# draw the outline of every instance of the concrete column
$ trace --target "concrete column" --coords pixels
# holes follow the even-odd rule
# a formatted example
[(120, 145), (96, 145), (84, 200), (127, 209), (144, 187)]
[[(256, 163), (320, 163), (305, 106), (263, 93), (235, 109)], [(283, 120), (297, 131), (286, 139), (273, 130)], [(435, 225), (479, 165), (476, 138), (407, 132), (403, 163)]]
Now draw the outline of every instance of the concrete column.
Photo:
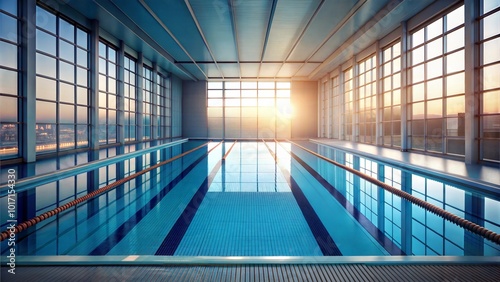
[(90, 43), (90, 79), (89, 100), (90, 106), (89, 125), (90, 129), (89, 138), (89, 146), (91, 150), (99, 150), (99, 68), (99, 23), (96, 19), (91, 22)]
[(401, 41), (401, 98), (400, 96), (401, 104), (401, 151), (405, 152), (409, 150), (408, 137), (409, 133), (407, 127), (408, 104), (407, 97), (407, 89), (408, 85), (407, 78), (408, 70), (407, 72), (408, 64), (407, 60), (408, 56), (407, 54), (408, 52), (408, 35), (407, 21), (401, 23), (402, 28)]
[(36, 161), (36, 19), (36, 0), (26, 0), (22, 6), (21, 16), (23, 20), (22, 31), (20, 38), (22, 48), (20, 56), (21, 57), (20, 66), (22, 70), (22, 79), (19, 80), (18, 87), (20, 94), (23, 98), (19, 112), (19, 119), (21, 122), (20, 136), (17, 136), (21, 141), (19, 150), (24, 162), (28, 163)]
[(478, 116), (479, 112), (480, 102), (478, 91), (478, 80), (477, 73), (475, 69), (475, 65), (478, 60), (477, 46), (475, 46), (475, 42), (477, 42), (478, 38), (475, 27), (475, 21), (479, 8), (477, 1), (471, 0), (465, 0), (465, 85), (465, 164), (473, 164), (478, 162), (480, 158), (478, 136), (479, 138), (479, 120)]
[(124, 104), (124, 60), (125, 52), (124, 54), (125, 45), (123, 41), (119, 41), (119, 48), (117, 52), (118, 57), (117, 64), (118, 69), (117, 72), (117, 143), (121, 144), (125, 144), (125, 130), (124, 125), (125, 127)]

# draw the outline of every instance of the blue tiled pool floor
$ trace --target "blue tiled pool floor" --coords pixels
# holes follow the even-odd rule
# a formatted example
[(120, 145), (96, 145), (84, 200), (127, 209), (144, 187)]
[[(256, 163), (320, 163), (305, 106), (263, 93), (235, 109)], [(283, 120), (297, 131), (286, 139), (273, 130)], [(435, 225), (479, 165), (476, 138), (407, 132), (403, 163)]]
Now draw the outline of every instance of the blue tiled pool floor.
[(291, 192), (274, 193), (270, 192), (233, 192), (229, 193), (209, 192), (206, 196), (177, 250), (174, 255), (187, 256), (255, 256), (259, 255), (270, 256), (322, 256), (321, 251)]

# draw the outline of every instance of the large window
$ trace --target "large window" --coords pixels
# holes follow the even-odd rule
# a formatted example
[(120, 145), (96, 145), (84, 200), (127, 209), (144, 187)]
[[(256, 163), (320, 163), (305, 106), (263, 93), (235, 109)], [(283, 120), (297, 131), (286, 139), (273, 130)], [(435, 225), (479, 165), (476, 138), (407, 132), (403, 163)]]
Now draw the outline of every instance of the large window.
[(143, 86), (143, 124), (142, 122), (143, 130), (143, 140), (147, 140), (152, 139), (152, 129), (153, 105), (156, 104), (156, 99), (155, 86), (153, 80), (153, 72), (150, 68), (145, 66), (143, 69), (143, 77), (144, 81)]
[(208, 132), (209, 138), (290, 138), (290, 120), (291, 116), (290, 95), (290, 82), (275, 82), (229, 81), (227, 82), (208, 82)]
[(102, 144), (112, 144), (117, 142), (116, 130), (117, 124), (117, 88), (116, 84), (117, 56), (116, 50), (110, 45), (100, 40), (99, 45), (99, 142)]
[(19, 69), (18, 62), (18, 56), (19, 42), (17, 33), (19, 20), (18, 15), (17, 1), (2, 1), (0, 4), (0, 22), (1, 24), (0, 33), (0, 104), (2, 109), (0, 112), (0, 158), (15, 157), (19, 154), (19, 137), (20, 123), (18, 109), (20, 94), (18, 90), (18, 73)]
[(480, 87), (480, 99), (481, 103), (480, 107), (481, 137), (480, 135), (481, 159), (500, 162), (500, 1), (490, 1), (482, 0), (481, 14), (479, 22), (480, 26), (480, 76), (481, 80)]
[(320, 102), (321, 100), (320, 107), (320, 125), (321, 123), (320, 132), (320, 137), (324, 138), (328, 137), (328, 131), (329, 122), (327, 118), (328, 114), (328, 106), (329, 104), (327, 82), (323, 82), (322, 84), (321, 82)]
[(465, 115), (464, 74), (464, 8), (462, 6), (436, 20), (411, 34), (411, 58), (409, 108), (409, 121), (411, 148), (421, 150), (452, 154), (463, 155), (465, 150), (464, 140), (465, 126), (464, 119)]
[(375, 143), (376, 126), (376, 96), (377, 92), (376, 87), (376, 56), (372, 55), (358, 64), (359, 71), (358, 80), (358, 90), (359, 96), (357, 112), (359, 120), (359, 141), (365, 143)]
[(157, 120), (158, 127), (158, 138), (167, 138), (171, 137), (171, 102), (170, 83), (170, 79), (165, 77), (161, 74), (157, 74), (157, 79), (158, 85), (157, 85), (159, 97), (159, 101), (157, 107), (158, 122)]
[(353, 102), (353, 68), (344, 71), (344, 100), (343, 102), (344, 108), (342, 121), (344, 125), (344, 129), (343, 133), (344, 137), (344, 140), (353, 140), (352, 128), (353, 122), (354, 113)]
[(125, 56), (124, 61), (124, 135), (125, 133), (124, 141), (136, 141), (137, 127), (136, 113), (137, 111), (137, 96), (136, 81), (137, 77), (136, 72), (136, 62), (130, 56)]
[(36, 152), (42, 152), (53, 151), (88, 146), (89, 103), (88, 96), (89, 91), (88, 80), (88, 37), (88, 33), (82, 29), (77, 27), (72, 23), (52, 13), (37, 5), (36, 30), (36, 144)]
[(386, 48), (382, 52), (383, 59), (382, 71), (383, 101), (383, 113), (382, 117), (383, 129), (383, 144), (387, 146), (392, 146), (401, 147), (401, 71), (401, 46), (400, 42), (398, 42)]
[(341, 115), (341, 101), (339, 76), (335, 76), (335, 77), (331, 79), (332, 91), (332, 98), (330, 102), (331, 104), (331, 122), (330, 120), (331, 128), (331, 138), (335, 139), (339, 139), (339, 135), (341, 123), (340, 119)]

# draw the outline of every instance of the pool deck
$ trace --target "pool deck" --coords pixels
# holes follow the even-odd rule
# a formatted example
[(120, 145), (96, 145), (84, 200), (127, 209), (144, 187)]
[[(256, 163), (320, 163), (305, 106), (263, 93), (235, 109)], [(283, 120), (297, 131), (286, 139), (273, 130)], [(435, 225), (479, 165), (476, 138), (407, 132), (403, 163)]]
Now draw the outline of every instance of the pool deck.
[(415, 152), (401, 152), (400, 150), (372, 145), (346, 141), (342, 141), (323, 138), (315, 138), (308, 141), (328, 146), (361, 156), (382, 161), (388, 164), (426, 174), (450, 180), (450, 175), (454, 177), (454, 181), (498, 195), (500, 192), (500, 165), (465, 164), (463, 160), (458, 160)]

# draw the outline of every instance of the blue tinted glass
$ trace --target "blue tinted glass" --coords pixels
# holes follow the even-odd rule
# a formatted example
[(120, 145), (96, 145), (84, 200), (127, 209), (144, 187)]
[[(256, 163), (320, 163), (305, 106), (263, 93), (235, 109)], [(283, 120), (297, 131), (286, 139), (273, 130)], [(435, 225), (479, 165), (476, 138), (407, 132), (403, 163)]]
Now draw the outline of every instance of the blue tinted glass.
[(75, 29), (74, 25), (69, 23), (63, 19), (59, 18), (59, 36), (73, 43), (74, 43), (74, 35)]
[(17, 43), (17, 21), (16, 19), (2, 13), (0, 13), (0, 38), (1, 38)]
[(5, 1), (0, 1), (0, 10), (3, 10), (14, 15), (17, 15), (17, 0), (7, 0)]
[(37, 29), (36, 34), (36, 46), (37, 50), (56, 56), (56, 37), (45, 32)]
[(37, 27), (42, 28), (56, 34), (56, 16), (53, 14), (38, 6), (37, 5), (36, 14), (36, 23)]
[(1, 41), (0, 42), (0, 55), (1, 53), (0, 60), (0, 65), (3, 66), (12, 68), (17, 69), (17, 47), (18, 46)]

